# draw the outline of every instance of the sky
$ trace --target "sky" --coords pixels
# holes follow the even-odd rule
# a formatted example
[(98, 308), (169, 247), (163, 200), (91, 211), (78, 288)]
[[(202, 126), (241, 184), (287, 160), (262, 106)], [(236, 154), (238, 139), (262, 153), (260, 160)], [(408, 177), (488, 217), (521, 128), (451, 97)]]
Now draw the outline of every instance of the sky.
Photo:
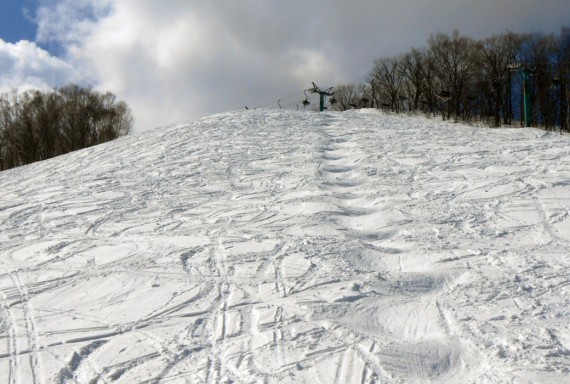
[(507, 31), (558, 33), (562, 27), (570, 26), (570, 8), (565, 0), (423, 0), (389, 1), (384, 0), (322, 1), (218, 0), (214, 1), (176, 0), (161, 1), (149, 0), (0, 0), (0, 93), (13, 89), (48, 89), (73, 82), (103, 91), (110, 91), (129, 104), (135, 118), (135, 132), (214, 113), (253, 107), (287, 105), (301, 104), (304, 91), (314, 82), (323, 88), (345, 83), (363, 83), (376, 58), (395, 55), (426, 46), (430, 35), (440, 32), (451, 33), (454, 29), (473, 38), (482, 38)]

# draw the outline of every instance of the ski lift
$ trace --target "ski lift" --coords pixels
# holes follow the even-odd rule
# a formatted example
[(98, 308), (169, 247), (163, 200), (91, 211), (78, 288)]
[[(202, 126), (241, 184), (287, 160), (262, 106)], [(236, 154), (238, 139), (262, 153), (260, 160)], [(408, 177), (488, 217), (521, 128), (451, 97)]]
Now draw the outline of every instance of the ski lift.
[(336, 98), (334, 96), (330, 98), (329, 103), (332, 105), (336, 104), (337, 102)]
[(312, 93), (318, 93), (319, 95), (319, 110), (322, 111), (326, 108), (324, 106), (325, 98), (325, 97), (334, 95), (334, 92), (332, 92), (333, 87), (331, 87), (325, 90), (320, 89), (313, 81), (312, 83), (313, 87), (307, 90)]
[[(310, 105), (310, 101), (309, 103), (308, 96), (306, 94), (306, 89), (304, 92), (305, 96), (305, 100), (302, 101), (302, 103), (304, 107), (304, 108), (309, 105)], [(310, 92), (312, 91), (310, 90), (309, 90)]]

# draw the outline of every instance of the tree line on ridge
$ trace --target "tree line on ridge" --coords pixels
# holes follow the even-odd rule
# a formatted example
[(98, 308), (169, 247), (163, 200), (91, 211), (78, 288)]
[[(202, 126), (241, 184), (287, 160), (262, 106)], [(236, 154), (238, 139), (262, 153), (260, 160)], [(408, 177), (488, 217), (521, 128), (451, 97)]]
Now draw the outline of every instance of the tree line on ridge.
[(0, 95), (0, 171), (50, 158), (73, 151), (110, 141), (128, 134), (133, 124), (133, 118), (129, 107), (125, 102), (117, 100), (115, 95), (110, 92), (101, 93), (92, 89), (72, 84), (49, 91), (32, 90), (23, 92), (14, 91)]
[[(528, 96), (531, 125), (551, 130), (558, 127), (562, 131), (570, 131), (570, 28), (563, 28), (559, 34), (546, 35), (541, 33), (523, 34), (508, 32), (477, 40), (461, 35), (457, 30), (450, 34), (438, 33), (429, 38), (427, 47), (418, 49), (393, 57), (381, 57), (373, 61), (373, 67), (363, 84), (342, 84), (336, 87), (334, 109), (339, 110), (363, 107), (381, 108), (398, 113), (405, 111), (420, 111), (433, 116), (439, 115), (446, 119), (467, 121), (478, 120), (492, 126), (523, 124), (523, 92)], [(523, 76), (527, 76), (528, 81), (523, 81)]]

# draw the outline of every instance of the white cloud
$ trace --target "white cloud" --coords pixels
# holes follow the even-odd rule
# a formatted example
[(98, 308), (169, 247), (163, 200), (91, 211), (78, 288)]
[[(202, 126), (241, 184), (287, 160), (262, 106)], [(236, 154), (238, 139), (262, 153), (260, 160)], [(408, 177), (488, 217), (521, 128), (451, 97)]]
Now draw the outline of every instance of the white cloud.
[(345, 81), (349, 78), (337, 57), (330, 57), (326, 49), (328, 43), (319, 44), (311, 35), (316, 27), (304, 18), (298, 26), (299, 17), (304, 14), (302, 2), (295, 7), (269, 5), (260, 1), (233, 2), (229, 1), (203, 2), (172, 1), (163, 3), (147, 0), (127, 0), (105, 1), (103, 6), (93, 9), (100, 2), (95, 0), (63, 0), (43, 6), (38, 13), (39, 35), (42, 41), (56, 40), (66, 47), (66, 60), (77, 68), (99, 88), (114, 92), (132, 107), (136, 119), (137, 129), (141, 130), (210, 113), (251, 106), (308, 88), (313, 80), (331, 86), (338, 80)]
[(63, 44), (80, 44), (85, 37), (90, 34), (92, 25), (105, 17), (109, 12), (114, 0), (40, 0), (42, 5), (38, 8), (35, 19), (38, 25), (37, 37), (40, 42), (55, 42)]
[(37, 46), (35, 43), (23, 40), (14, 44), (5, 42), (0, 39), (0, 92), (5, 92), (16, 88), (20, 90), (33, 89), (50, 89), (65, 82), (79, 82), (81, 78), (76, 72), (73, 66), (63, 60), (51, 55), (46, 51)]
[(541, 2), (526, 0), (480, 0), (476, 2), (465, 0), (411, 0), (404, 2), (361, 0), (350, 2), (343, 0), (318, 1), (294, 0), (282, 1), (248, 0), (239, 1), (225, 0), (208, 1), (186, 0), (42, 0), (36, 16), (39, 43), (56, 44), (61, 50), (61, 60), (43, 52), (50, 71), (31, 72), (31, 65), (13, 84), (23, 81), (52, 84), (45, 79), (55, 75), (57, 81), (86, 81), (98, 88), (112, 91), (132, 107), (136, 120), (136, 130), (142, 130), (211, 113), (265, 104), (309, 87), (312, 80), (323, 87), (349, 82), (363, 82), (375, 58), (403, 53), (414, 47), (425, 46), (429, 35), (440, 31), (449, 32), (456, 28), (466, 35), (478, 38), (507, 30), (557, 32), (570, 18), (570, 9), (564, 0), (545, 0)]

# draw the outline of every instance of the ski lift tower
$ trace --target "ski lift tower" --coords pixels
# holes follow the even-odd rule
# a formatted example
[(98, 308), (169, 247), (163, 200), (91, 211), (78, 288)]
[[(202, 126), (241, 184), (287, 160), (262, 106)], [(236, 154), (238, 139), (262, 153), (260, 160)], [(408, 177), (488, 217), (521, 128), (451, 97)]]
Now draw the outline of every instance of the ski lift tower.
[(530, 83), (530, 75), (534, 72), (524, 67), (519, 63), (507, 65), (508, 69), (512, 71), (519, 71), (521, 74), (523, 82), (523, 101), (524, 113), (525, 127), (531, 127), (531, 112), (532, 114)]
[(321, 113), (325, 108), (324, 105), (325, 96), (333, 96), (335, 92), (332, 92), (333, 87), (331, 87), (325, 90), (321, 90), (314, 82), (312, 82), (313, 88), (310, 88), (308, 91), (312, 93), (318, 93), (320, 97), (320, 105), (319, 109)]

